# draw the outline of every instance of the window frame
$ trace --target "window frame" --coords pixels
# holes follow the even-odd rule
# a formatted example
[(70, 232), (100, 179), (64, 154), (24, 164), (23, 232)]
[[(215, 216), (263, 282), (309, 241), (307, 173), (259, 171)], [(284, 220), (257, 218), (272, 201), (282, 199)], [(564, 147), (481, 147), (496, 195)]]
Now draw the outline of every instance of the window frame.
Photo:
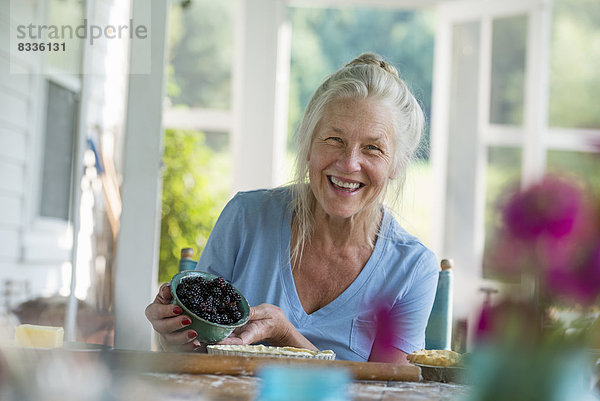
[[(486, 177), (488, 164), (487, 155), (490, 147), (503, 146), (521, 149), (522, 157), (521, 186), (525, 187), (542, 177), (546, 171), (546, 158), (549, 150), (571, 150), (589, 152), (597, 152), (592, 143), (594, 139), (600, 144), (600, 130), (549, 127), (548, 123), (550, 51), (552, 22), (551, 15), (552, 0), (506, 0), (502, 2), (482, 2), (475, 0), (457, 0), (440, 3), (438, 11), (432, 104), (432, 159), (436, 188), (436, 201), (434, 221), (434, 251), (439, 255), (461, 259), (459, 264), (466, 271), (461, 273), (476, 293), (476, 286), (486, 284), (482, 276), (482, 266), (485, 238)], [(454, 64), (453, 47), (453, 26), (468, 22), (479, 22), (478, 79), (475, 84), (478, 90), (477, 123), (476, 136), (472, 139), (477, 142), (476, 173), (471, 204), (462, 208), (473, 206), (474, 222), (463, 227), (446, 227), (450, 218), (460, 213), (448, 208), (448, 190), (456, 187), (458, 183), (447, 180), (449, 131), (451, 96), (452, 69)], [(490, 123), (492, 25), (495, 18), (527, 15), (527, 49), (525, 67), (523, 124), (519, 126)], [(468, 242), (457, 249), (455, 245), (448, 245), (448, 231)], [(465, 304), (458, 308), (460, 314), (465, 312)]]

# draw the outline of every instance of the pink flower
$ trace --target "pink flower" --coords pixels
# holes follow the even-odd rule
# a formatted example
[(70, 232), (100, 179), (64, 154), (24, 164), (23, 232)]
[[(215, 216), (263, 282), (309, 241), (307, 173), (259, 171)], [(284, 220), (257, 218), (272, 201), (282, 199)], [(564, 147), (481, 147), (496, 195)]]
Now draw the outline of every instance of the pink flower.
[(559, 260), (551, 262), (551, 266), (546, 275), (546, 280), (549, 290), (559, 298), (572, 301), (585, 305), (590, 305), (596, 301), (600, 292), (600, 238), (598, 238), (595, 245), (588, 248), (583, 243), (575, 252), (571, 252), (571, 261)]
[(582, 208), (582, 196), (577, 188), (560, 179), (548, 177), (539, 183), (535, 184), (523, 191), (515, 194), (511, 197), (503, 211), (503, 219), (510, 233), (518, 238), (525, 240), (535, 240), (545, 235), (555, 238), (561, 238), (568, 235), (572, 230), (578, 217), (578, 213)]
[(383, 299), (375, 302), (374, 310), (376, 318), (376, 334), (371, 353), (371, 357), (380, 361), (393, 362), (394, 346), (395, 342), (394, 340), (397, 334), (397, 323), (391, 313), (390, 303)]
[(548, 300), (552, 299), (588, 305), (594, 302), (600, 293), (600, 233), (596, 210), (589, 197), (575, 186), (562, 179), (554, 177), (546, 177), (540, 182), (511, 196), (503, 210), (503, 218), (505, 225), (499, 234), (495, 246), (486, 256), (485, 262), (497, 273), (501, 273), (506, 279), (515, 279), (524, 273), (537, 275), (540, 285), (540, 296)]
[(494, 331), (493, 322), (494, 314), (494, 310), (490, 304), (484, 303), (480, 312), (479, 318), (477, 324), (475, 332), (475, 340), (479, 343), (483, 343), (489, 341), (493, 337)]

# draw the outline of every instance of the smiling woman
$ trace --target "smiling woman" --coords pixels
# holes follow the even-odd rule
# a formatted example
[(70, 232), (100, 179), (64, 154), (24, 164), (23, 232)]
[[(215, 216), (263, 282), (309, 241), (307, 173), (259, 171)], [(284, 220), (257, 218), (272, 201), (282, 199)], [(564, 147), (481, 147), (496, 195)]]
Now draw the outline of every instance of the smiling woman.
[[(289, 186), (238, 193), (225, 207), (212, 231), (196, 268), (222, 277), (233, 284), (246, 298), (251, 306), (249, 322), (220, 343), (241, 345), (259, 343), (313, 350), (332, 349), (339, 359), (407, 363), (406, 355), (424, 347), (425, 327), (434, 299), (438, 275), (438, 265), (432, 252), (400, 226), (383, 203), (385, 192), (392, 182), (402, 184), (408, 163), (417, 148), (422, 134), (424, 117), (418, 103), (394, 68), (376, 54), (367, 53), (360, 56), (328, 77), (316, 91), (308, 105), (298, 131), (299, 140), (295, 182)], [(157, 332), (164, 349), (192, 350), (201, 347), (195, 331), (189, 327), (190, 318), (173, 306), (169, 289), (164, 285), (153, 303), (146, 308), (146, 315)]]
[[(309, 173), (311, 189), (318, 201), (317, 205), (324, 206), (326, 214), (343, 219), (354, 215), (373, 203), (381, 194), (388, 179), (393, 176), (392, 165), (392, 127), (390, 122), (392, 118), (391, 110), (376, 102), (349, 100), (339, 100), (329, 104), (323, 117), (316, 130), (309, 155)], [(358, 119), (351, 118), (359, 115)], [(362, 134), (369, 133), (369, 137)]]
[[(398, 194), (406, 178), (407, 167), (420, 142), (424, 127), (424, 115), (417, 101), (400, 78), (396, 69), (375, 54), (365, 53), (328, 78), (317, 90), (310, 101), (298, 129), (298, 149), (296, 164), (294, 193), (297, 212), (299, 233), (298, 242), (292, 244), (292, 260), (298, 259), (312, 226), (311, 218), (312, 213), (313, 181), (315, 177), (311, 177), (311, 190), (303, 184), (311, 169), (310, 155), (315, 144), (324, 139), (343, 141), (339, 134), (342, 128), (346, 128), (346, 136), (353, 134), (361, 141), (373, 140), (377, 142), (363, 144), (370, 153), (374, 152), (386, 159), (390, 159), (385, 184), (371, 204), (370, 211), (375, 214), (379, 213), (377, 204), (382, 202), (389, 182), (394, 178)], [(372, 247), (373, 233), (369, 233), (366, 240)], [(366, 220), (375, 221), (377, 216), (368, 216)], [(381, 146), (378, 151), (370, 148), (377, 145)], [(328, 129), (337, 135), (327, 134)]]

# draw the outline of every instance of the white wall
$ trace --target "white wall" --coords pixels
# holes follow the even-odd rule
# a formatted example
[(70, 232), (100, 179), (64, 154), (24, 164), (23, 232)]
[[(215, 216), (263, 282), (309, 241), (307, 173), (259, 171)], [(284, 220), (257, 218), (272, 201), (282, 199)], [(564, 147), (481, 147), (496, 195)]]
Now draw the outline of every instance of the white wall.
[[(0, 7), (0, 228), (0, 284), (5, 280), (23, 280), (29, 283), (30, 292), (12, 300), (13, 305), (23, 300), (26, 295), (30, 297), (55, 295), (62, 286), (68, 288), (71, 256), (72, 232), (67, 222), (38, 217), (38, 202), (44, 138), (46, 97), (45, 81), (49, 76), (44, 71), (40, 52), (19, 52), (12, 48), (9, 38), (11, 24), (44, 23), (44, 0), (21, 0), (16, 1), (3, 1)], [(93, 74), (84, 75), (83, 80), (87, 86), (84, 91), (80, 79), (71, 80), (79, 92), (89, 93), (84, 102), (88, 107), (82, 111), (79, 137), (83, 142), (87, 136), (110, 136), (110, 144), (118, 143), (122, 131), (127, 83), (127, 46), (117, 40), (104, 45), (93, 46), (88, 53), (87, 66), (94, 66)], [(95, 0), (90, 2), (92, 23), (102, 24), (113, 23), (128, 23), (129, 3), (117, 0)], [(111, 58), (111, 63), (105, 62), (108, 54)], [(115, 153), (114, 145), (108, 151)], [(57, 75), (58, 80), (67, 79)], [(76, 163), (79, 170), (83, 167)]]
[[(40, 161), (36, 157), (40, 139), (41, 108), (40, 77), (39, 73), (40, 59), (38, 54), (19, 52), (11, 47), (9, 39), (9, 28), (11, 23), (30, 23), (39, 21), (42, 10), (36, 0), (14, 2), (12, 12), (9, 11), (9, 1), (2, 2), (0, 10), (0, 212), (0, 283), (6, 280), (29, 280), (31, 295), (52, 293), (61, 284), (60, 267), (70, 256), (68, 248), (60, 245), (66, 230), (66, 224), (36, 221), (34, 213), (37, 207), (35, 194)], [(21, 293), (13, 299), (14, 303), (22, 301), (25, 294)]]

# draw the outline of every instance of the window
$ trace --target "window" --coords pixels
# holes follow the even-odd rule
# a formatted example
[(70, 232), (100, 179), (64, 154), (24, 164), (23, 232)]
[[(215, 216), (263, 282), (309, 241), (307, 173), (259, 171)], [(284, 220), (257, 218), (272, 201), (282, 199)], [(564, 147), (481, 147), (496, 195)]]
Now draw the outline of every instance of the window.
[[(42, 218), (60, 222), (66, 222), (71, 220), (70, 204), (72, 191), (75, 153), (79, 133), (78, 118), (80, 102), (81, 80), (80, 76), (83, 50), (83, 41), (75, 35), (71, 38), (65, 37), (69, 52), (46, 52), (41, 55), (43, 89), (41, 105), (43, 109), (42, 116), (41, 158), (42, 162), (39, 172), (39, 193), (37, 199), (37, 215)], [(67, 26), (75, 29), (83, 24), (85, 4), (84, 0), (49, 0), (44, 7), (46, 25), (60, 27)]]
[[(595, 155), (590, 136), (600, 136), (600, 117), (596, 107), (600, 99), (600, 77), (597, 73), (597, 66), (600, 61), (600, 48), (593, 45), (600, 37), (600, 5), (596, 2), (581, 0), (558, 0), (553, 2), (549, 64), (548, 121), (541, 135), (545, 140), (538, 146), (548, 146), (540, 153), (545, 164), (542, 168), (546, 173), (565, 174), (593, 185), (600, 181), (599, 157)], [(490, 105), (490, 124), (523, 126), (528, 19), (519, 15), (494, 19), (492, 31), (492, 63)], [(517, 130), (515, 135), (504, 141), (517, 146), (500, 152), (497, 147), (488, 146), (488, 171), (486, 183), (487, 207), (485, 226), (487, 244), (498, 222), (491, 218), (492, 210), (490, 202), (499, 200), (506, 185), (519, 185), (521, 176), (528, 173), (521, 170), (523, 154), (520, 150), (523, 143), (528, 147), (526, 137), (533, 134), (525, 130)], [(491, 128), (486, 137), (494, 138), (489, 144), (498, 139)], [(576, 64), (577, 72), (573, 72)]]
[[(592, 0), (556, 0), (551, 2), (525, 0), (519, 3), (496, 3), (485, 6), (476, 1), (442, 4), (440, 8), (441, 32), (451, 32), (451, 39), (444, 45), (449, 48), (463, 36), (455, 28), (475, 24), (481, 28), (472, 32), (473, 45), (450, 52), (440, 51), (440, 75), (435, 77), (437, 85), (451, 89), (449, 97), (440, 101), (443, 106), (438, 110), (445, 120), (439, 120), (441, 137), (448, 142), (442, 153), (447, 155), (447, 164), (440, 163), (437, 175), (440, 179), (445, 171), (454, 172), (446, 176), (444, 215), (440, 220), (445, 228), (438, 245), (443, 253), (451, 255), (475, 274), (481, 272), (482, 257), (492, 244), (494, 234), (500, 225), (498, 206), (509, 189), (529, 184), (547, 173), (569, 174), (574, 179), (593, 183), (600, 182), (597, 150), (592, 143), (600, 143), (600, 115), (597, 111), (600, 100), (600, 77), (597, 72), (600, 50), (596, 44), (600, 38), (600, 3)], [(469, 194), (458, 203), (452, 197), (465, 192)], [(493, 278), (484, 269), (483, 278)], [(440, 42), (447, 40), (439, 35)], [(551, 11), (544, 5), (552, 5)], [(464, 72), (470, 66), (472, 71)]]
[(69, 220), (71, 189), (74, 154), (74, 147), (77, 135), (77, 117), (79, 105), (79, 100), (76, 93), (49, 80), (48, 84), (45, 132), (46, 133), (44, 143), (40, 202), (39, 206), (40, 216), (65, 220)]

